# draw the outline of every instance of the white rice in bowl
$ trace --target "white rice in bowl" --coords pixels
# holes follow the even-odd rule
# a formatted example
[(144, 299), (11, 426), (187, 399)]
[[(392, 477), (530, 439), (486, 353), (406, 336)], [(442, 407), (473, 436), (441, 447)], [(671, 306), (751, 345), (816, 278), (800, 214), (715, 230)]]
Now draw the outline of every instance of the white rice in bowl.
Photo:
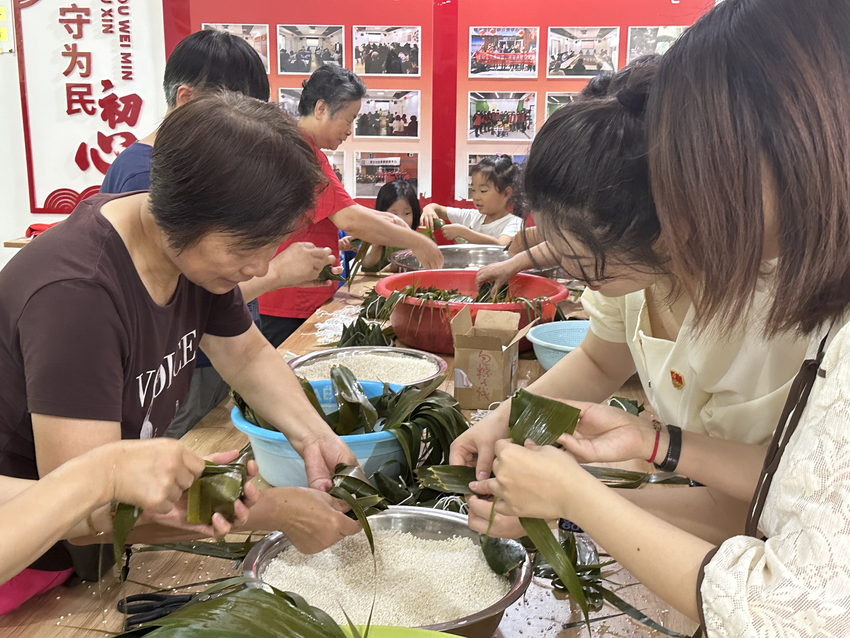
[(298, 376), (310, 381), (330, 379), (330, 371), (333, 366), (342, 365), (350, 369), (356, 379), (405, 385), (417, 382), (436, 374), (440, 370), (434, 362), (416, 357), (388, 354), (365, 354), (349, 354), (338, 357), (328, 357), (315, 362), (298, 366), (295, 371)]
[[(378, 587), (372, 623), (379, 625), (418, 627), (455, 620), (478, 612), (496, 603), (510, 591), (509, 580), (492, 572), (479, 547), (472, 539), (458, 536), (443, 540), (425, 540), (408, 533), (385, 530), (374, 532), (378, 578)], [(365, 534), (360, 532), (317, 554), (305, 555), (290, 547), (269, 562), (262, 574), (262, 580), (279, 589), (299, 594), (311, 605), (322, 609), (342, 625), (347, 624), (343, 608), (355, 624), (366, 625), (374, 591), (374, 570), (372, 557)]]

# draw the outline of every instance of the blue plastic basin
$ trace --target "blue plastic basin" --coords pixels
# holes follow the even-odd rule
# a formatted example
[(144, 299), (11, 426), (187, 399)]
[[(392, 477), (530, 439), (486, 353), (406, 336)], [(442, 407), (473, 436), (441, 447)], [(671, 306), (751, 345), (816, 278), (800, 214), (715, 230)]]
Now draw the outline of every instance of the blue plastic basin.
[(569, 352), (580, 345), (588, 332), (590, 323), (588, 320), (568, 320), (535, 325), (527, 334), (527, 338), (533, 345), (535, 355), (544, 369), (548, 370)]
[[(248, 436), (261, 476), (273, 486), (308, 486), (303, 461), (282, 433), (260, 428), (246, 421), (237, 406), (230, 411), (233, 424)], [(340, 437), (349, 447), (368, 476), (389, 460), (398, 461), (387, 474), (398, 475), (407, 464), (400, 443), (390, 431), (364, 434), (354, 434)], [(327, 413), (337, 411), (337, 406), (330, 380), (310, 381), (322, 408)], [(383, 394), (383, 384), (379, 382), (359, 381), (368, 398)], [(391, 389), (398, 392), (403, 386), (391, 384)]]

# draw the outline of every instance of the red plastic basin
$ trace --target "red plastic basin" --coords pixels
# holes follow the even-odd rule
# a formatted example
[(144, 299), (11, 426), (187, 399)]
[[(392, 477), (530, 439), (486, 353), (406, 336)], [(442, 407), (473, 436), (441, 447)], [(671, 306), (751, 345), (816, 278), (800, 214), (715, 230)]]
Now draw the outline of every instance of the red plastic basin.
[[(390, 318), (394, 332), (405, 344), (428, 352), (450, 354), (454, 353), (450, 322), (466, 304), (470, 308), (473, 320), (480, 309), (520, 312), (520, 329), (536, 318), (536, 314), (521, 303), (450, 303), (428, 302), (413, 298), (407, 298), (396, 306)], [(443, 289), (457, 289), (460, 293), (474, 296), (477, 292), (475, 281), (476, 271), (462, 270), (428, 270), (399, 273), (380, 280), (374, 289), (385, 299), (393, 292), (411, 284), (426, 288), (433, 286)], [(568, 297), (569, 292), (565, 286), (550, 279), (534, 275), (520, 273), (513, 278), (509, 285), (512, 294), (531, 300), (545, 296), (548, 300), (542, 301), (542, 322), (551, 321), (555, 314), (557, 304)], [(526, 352), (532, 345), (524, 338), (519, 349)]]

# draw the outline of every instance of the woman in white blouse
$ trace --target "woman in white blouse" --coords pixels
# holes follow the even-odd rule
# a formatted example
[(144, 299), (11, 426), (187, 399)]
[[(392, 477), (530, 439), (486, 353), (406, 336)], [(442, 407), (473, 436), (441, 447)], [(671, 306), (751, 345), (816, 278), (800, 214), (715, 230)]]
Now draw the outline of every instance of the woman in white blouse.
[(753, 310), (753, 294), (766, 267), (774, 268), (765, 319), (767, 335), (793, 331), (812, 336), (808, 360), (798, 376), (769, 449), (686, 432), (681, 438), (661, 430), (660, 450), (678, 460), (678, 471), (738, 499), (754, 498), (746, 527), (717, 546), (638, 508), (582, 471), (576, 461), (607, 461), (648, 455), (654, 438), (640, 420), (600, 405), (583, 404), (578, 436), (562, 438), (566, 451), (496, 444), (495, 478), (472, 485), (479, 491), (498, 495), (497, 513), (539, 517), (564, 516), (576, 522), (642, 582), (678, 610), (703, 623), (707, 636), (845, 636), (850, 628), (850, 395), (850, 250), (850, 179), (846, 155), (850, 146), (850, 2), (835, 0), (725, 0), (688, 31), (663, 57), (647, 109), (649, 160), (662, 240), (682, 284), (694, 301), (697, 331), (713, 328), (721, 338)]
[[(762, 335), (764, 306), (769, 297), (762, 289), (757, 294), (755, 316), (720, 339), (714, 334), (700, 335), (693, 330), (694, 310), (686, 291), (673, 289), (676, 279), (659, 247), (659, 225), (650, 187), (643, 113), (648, 86), (658, 67), (660, 56), (645, 56), (612, 77), (607, 93), (592, 98), (593, 86), (577, 101), (558, 110), (538, 134), (526, 167), (526, 196), (549, 243), (533, 249), (537, 259), (559, 264), (574, 276), (590, 283), (582, 299), (592, 322), (584, 342), (528, 388), (533, 392), (557, 398), (596, 402), (604, 401), (636, 371), (659, 420), (691, 432), (766, 446), (773, 432), (792, 381), (803, 359), (808, 340), (793, 334), (766, 339)], [(750, 498), (732, 500), (708, 487), (694, 506), (689, 529), (719, 543), (742, 526)], [(511, 401), (507, 401), (459, 438), (453, 447), (452, 462), (476, 465), (485, 478), (489, 476), (495, 443), (506, 434)], [(490, 524), (490, 503), (471, 497), (469, 525), (483, 532)], [(504, 536), (524, 536), (518, 521), (496, 517), (490, 532)], [(659, 511), (655, 492), (632, 492), (630, 499), (651, 511)], [(496, 267), (479, 271), (483, 277), (514, 268), (514, 262), (533, 261), (526, 253)], [(649, 431), (651, 449), (644, 458), (661, 464), (665, 452), (654, 447), (655, 431)], [(736, 516), (726, 516), (726, 507), (734, 507)], [(558, 259), (548, 260), (550, 250)]]

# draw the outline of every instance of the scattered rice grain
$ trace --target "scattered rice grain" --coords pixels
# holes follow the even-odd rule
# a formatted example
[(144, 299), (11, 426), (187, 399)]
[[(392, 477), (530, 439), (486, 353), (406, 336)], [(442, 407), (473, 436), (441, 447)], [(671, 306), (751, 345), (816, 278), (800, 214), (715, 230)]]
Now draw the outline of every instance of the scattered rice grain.
[[(506, 595), (510, 588), (509, 581), (490, 570), (478, 545), (468, 538), (454, 537), (444, 540), (424, 540), (407, 533), (388, 530), (374, 532), (378, 577), (378, 590), (372, 623), (382, 625), (417, 627), (450, 621), (473, 614), (493, 604)], [(305, 555), (290, 547), (269, 562), (261, 576), (264, 581), (281, 590), (294, 592), (304, 597), (308, 603), (325, 611), (341, 624), (346, 624), (343, 608), (355, 624), (366, 624), (374, 591), (374, 571), (372, 558), (365, 535), (360, 532), (317, 554)]]

